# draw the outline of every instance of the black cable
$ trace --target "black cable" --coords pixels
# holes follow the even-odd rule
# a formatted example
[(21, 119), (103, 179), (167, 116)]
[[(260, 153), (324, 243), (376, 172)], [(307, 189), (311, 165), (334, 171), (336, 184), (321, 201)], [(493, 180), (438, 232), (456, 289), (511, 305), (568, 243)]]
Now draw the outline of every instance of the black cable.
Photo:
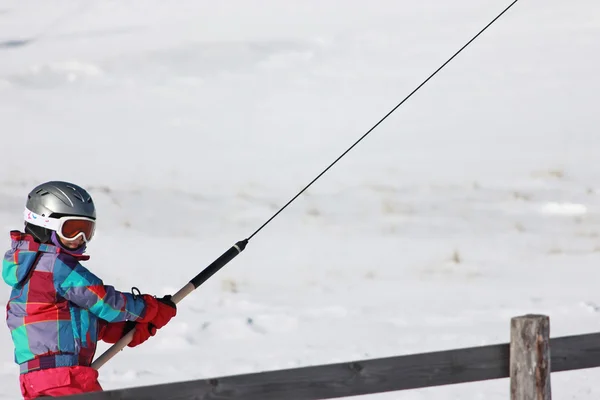
[[(318, 179), (380, 124), (428, 81), (457, 55), (515, 4), (519, 0), (514, 0), (506, 9), (495, 18), (440, 67), (388, 113), (324, 170), (281, 208), (251, 235), (246, 239), (239, 241), (232, 246), (224, 253), (198, 274), (187, 284), (176, 293), (173, 297), (176, 304), (201, 285), (244, 250), (249, 240), (253, 237), (260, 231)], [(112, 357), (125, 347), (130, 340), (125, 337), (115, 344), (107, 351), (91, 364), (93, 368), (98, 369)]]
[(515, 0), (506, 8), (454, 54), (443, 64), (408, 95), (364, 134), (351, 146), (317, 176), (282, 207), (270, 218), (245, 240), (249, 241), (269, 223), (298, 197), (305, 191), (325, 173), (369, 134), (395, 111), (432, 78), (461, 52), (490, 26), (519, 1)]

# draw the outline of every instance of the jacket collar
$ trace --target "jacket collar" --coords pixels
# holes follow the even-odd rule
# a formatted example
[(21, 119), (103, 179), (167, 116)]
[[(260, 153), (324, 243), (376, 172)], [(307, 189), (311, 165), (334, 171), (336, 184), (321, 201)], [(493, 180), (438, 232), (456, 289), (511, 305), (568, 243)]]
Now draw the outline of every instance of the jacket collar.
[(89, 260), (90, 256), (88, 255), (81, 255), (69, 252), (68, 250), (58, 247), (52, 244), (42, 243), (37, 243), (32, 235), (15, 230), (10, 232), (11, 240), (16, 243), (19, 248), (23, 250), (38, 252), (62, 254), (67, 254), (73, 257), (79, 261)]

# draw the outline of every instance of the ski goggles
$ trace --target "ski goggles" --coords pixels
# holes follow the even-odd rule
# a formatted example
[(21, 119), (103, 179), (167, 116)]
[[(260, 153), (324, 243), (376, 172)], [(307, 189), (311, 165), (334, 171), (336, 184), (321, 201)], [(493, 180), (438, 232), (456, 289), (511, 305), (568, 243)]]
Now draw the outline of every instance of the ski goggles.
[(55, 231), (58, 236), (64, 240), (70, 241), (82, 237), (86, 243), (92, 240), (95, 230), (95, 220), (90, 218), (77, 216), (66, 216), (58, 218), (46, 217), (42, 216), (31, 211), (26, 208), (24, 212), (24, 220), (28, 223)]

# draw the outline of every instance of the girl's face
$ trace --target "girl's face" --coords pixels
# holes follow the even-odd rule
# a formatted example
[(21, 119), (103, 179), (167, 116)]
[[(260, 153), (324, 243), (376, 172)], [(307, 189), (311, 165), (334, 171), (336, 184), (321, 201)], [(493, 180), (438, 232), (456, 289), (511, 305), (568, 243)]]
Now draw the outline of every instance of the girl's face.
[(59, 237), (60, 242), (66, 247), (70, 249), (74, 250), (80, 247), (80, 246), (84, 244), (84, 240), (82, 236), (79, 237), (73, 240), (65, 240)]

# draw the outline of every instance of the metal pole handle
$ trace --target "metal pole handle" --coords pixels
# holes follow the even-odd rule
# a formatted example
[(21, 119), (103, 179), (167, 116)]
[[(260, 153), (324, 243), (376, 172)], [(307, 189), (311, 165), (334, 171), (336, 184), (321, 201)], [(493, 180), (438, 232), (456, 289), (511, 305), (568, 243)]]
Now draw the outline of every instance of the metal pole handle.
[[(176, 293), (172, 297), (173, 302), (177, 304), (184, 298), (191, 293), (214, 274), (245, 249), (248, 239), (236, 243), (183, 287)], [(124, 336), (94, 361), (92, 362), (91, 367), (97, 370), (129, 344), (133, 338), (135, 327)]]

